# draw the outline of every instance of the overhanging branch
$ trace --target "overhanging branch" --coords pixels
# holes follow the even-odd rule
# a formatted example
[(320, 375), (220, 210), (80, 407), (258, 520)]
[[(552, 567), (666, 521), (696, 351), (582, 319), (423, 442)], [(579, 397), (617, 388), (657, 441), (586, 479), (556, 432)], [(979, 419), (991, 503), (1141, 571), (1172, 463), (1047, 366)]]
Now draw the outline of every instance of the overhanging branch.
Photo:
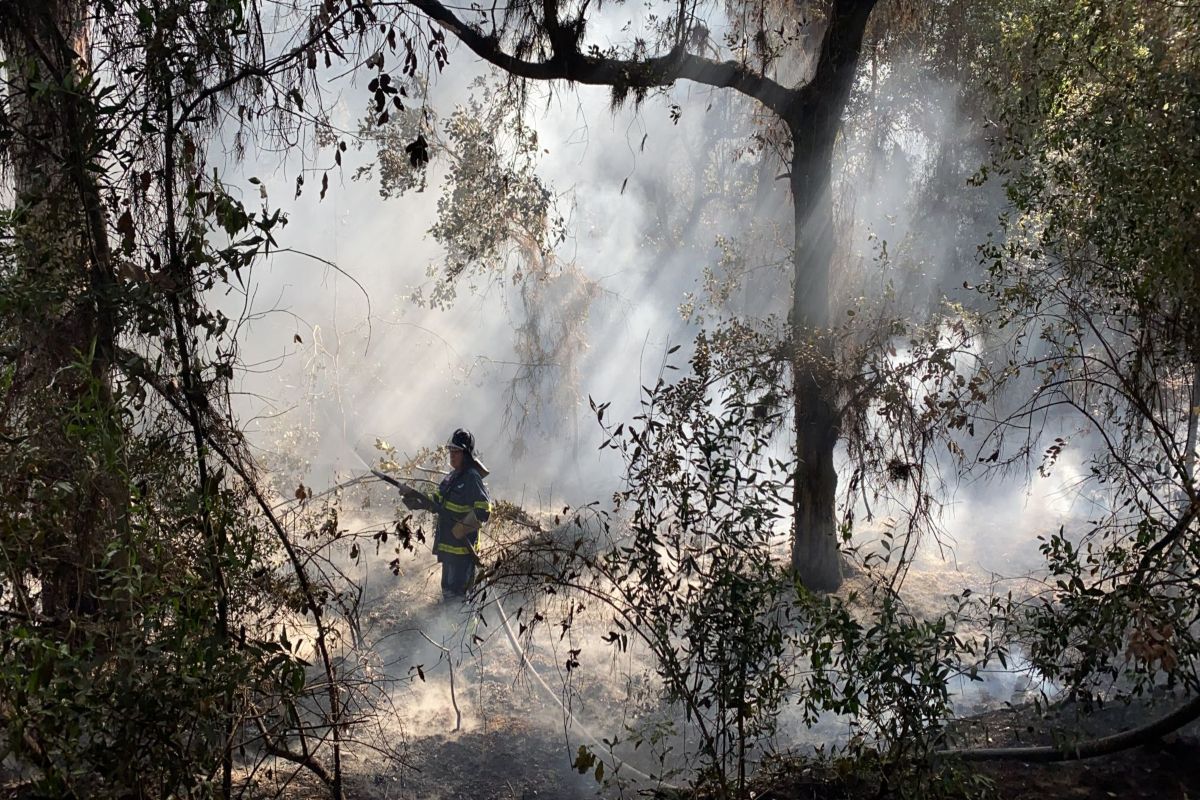
[(576, 49), (565, 52), (556, 50), (547, 61), (529, 61), (505, 52), (498, 39), (484, 34), (461, 20), (448, 8), (437, 0), (409, 0), (409, 4), (445, 28), (478, 56), (513, 76), (534, 80), (563, 80), (581, 84), (636, 88), (651, 88), (668, 86), (682, 79), (719, 88), (729, 88), (755, 99), (786, 119), (797, 104), (799, 93), (734, 61), (719, 62), (689, 53), (679, 45), (666, 54), (641, 60), (632, 59), (622, 60), (583, 54)]

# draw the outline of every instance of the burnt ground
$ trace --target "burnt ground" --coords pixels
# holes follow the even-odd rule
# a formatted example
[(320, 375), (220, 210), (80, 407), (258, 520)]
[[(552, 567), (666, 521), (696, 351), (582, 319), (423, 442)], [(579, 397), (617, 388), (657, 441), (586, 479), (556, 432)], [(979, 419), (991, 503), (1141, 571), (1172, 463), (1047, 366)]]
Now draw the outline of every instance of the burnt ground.
[[(494, 616), (490, 625), (470, 629), (487, 641), (457, 653), (458, 700), (464, 713), (464, 728), (452, 731), (446, 664), (414, 632), (388, 639), (384, 662), (423, 662), (428, 676), (395, 699), (406, 710), (402, 734), (408, 741), (406, 770), (379, 775), (368, 758), (349, 769), (347, 796), (372, 800), (409, 797), (436, 800), (577, 800), (597, 797), (598, 786), (592, 775), (581, 776), (572, 768), (573, 750), (582, 741), (578, 730), (564, 734), (561, 708), (533, 685), (498, 630)], [(942, 787), (924, 787), (911, 796), (994, 798), (998, 800), (1148, 798), (1200, 800), (1200, 730), (1192, 730), (1154, 744), (1104, 758), (1048, 764), (1002, 761), (965, 765), (944, 780)], [(955, 733), (963, 746), (990, 747), (1025, 746), (1067, 741), (1068, 731), (1082, 731), (1087, 738), (1133, 728), (1163, 714), (1175, 704), (1168, 699), (1146, 707), (1109, 707), (1083, 721), (1070, 711), (1041, 714), (1014, 687), (1004, 683), (968, 710)], [(755, 800), (856, 800), (882, 797), (876, 785), (851, 786), (838, 774), (815, 775), (798, 765), (775, 774), (756, 788)], [(410, 588), (407, 602), (396, 602), (394, 590), (368, 615), (383, 631), (423, 630), (450, 645), (458, 614), (438, 607), (431, 589)], [(599, 735), (617, 731), (631, 696), (610, 681), (579, 688), (575, 706)], [(551, 684), (557, 686), (562, 652), (533, 651), (530, 655)], [(940, 574), (923, 593), (919, 583), (913, 593), (933, 606), (945, 580)], [(600, 795), (615, 798), (619, 793), (610, 785)], [(638, 786), (624, 796), (639, 797)]]
[[(465, 730), (416, 736), (408, 751), (412, 768), (394, 776), (374, 776), (357, 770), (347, 796), (371, 798), (429, 798), (435, 800), (568, 800), (619, 796), (611, 786), (601, 792), (592, 775), (581, 776), (571, 767), (572, 749), (580, 740), (546, 723), (557, 714), (555, 707), (530, 685), (513, 685), (512, 664), (475, 674), (466, 666), (464, 678), (483, 687), (483, 696), (471, 703), (478, 714), (484, 706), (496, 709)], [(1200, 800), (1200, 730), (1186, 730), (1148, 745), (1103, 758), (1045, 764), (1001, 761), (962, 765), (941, 779), (941, 787), (923, 787), (909, 796), (998, 800), (1108, 800), (1112, 798), (1144, 798), (1168, 800)], [(984, 712), (961, 720), (956, 733), (964, 747), (1018, 747), (1077, 741), (1083, 737), (1101, 736), (1129, 729), (1164, 714), (1174, 703), (1164, 699), (1152, 707), (1109, 707), (1082, 720), (1069, 710), (1046, 714), (1027, 704)], [(835, 772), (806, 773), (798, 763), (757, 786), (753, 800), (862, 800), (895, 796), (880, 792), (877, 784), (850, 784)], [(701, 800), (684, 794), (667, 793), (656, 796), (675, 800)], [(624, 796), (638, 797), (637, 786)]]
[[(495, 625), (471, 626), (460, 611), (440, 606), (431, 576), (421, 580), (385, 581), (374, 586), (373, 601), (364, 619), (364, 633), (374, 642), (383, 670), (400, 682), (391, 701), (396, 705), (389, 725), (379, 733), (388, 743), (404, 742), (404, 768), (384, 767), (376, 754), (368, 750), (346, 754), (346, 797), (361, 800), (404, 798), (432, 800), (574, 800), (619, 796), (614, 787), (599, 787), (593, 775), (580, 775), (572, 766), (574, 749), (582, 742), (578, 730), (564, 734), (561, 708), (533, 684)], [(1031, 764), (1013, 761), (972, 764), (944, 780), (942, 787), (921, 787), (909, 797), (994, 798), (998, 800), (1146, 798), (1200, 800), (1200, 731), (1185, 731), (1154, 744), (1104, 758), (1052, 764)], [(995, 747), (1044, 744), (1079, 726), (1074, 716), (1047, 716), (1018, 701), (1007, 685), (986, 702), (994, 710), (969, 709), (958, 731), (964, 746)], [(771, 773), (756, 786), (754, 800), (859, 800), (888, 797), (874, 785), (851, 786), (835, 771), (816, 774), (797, 762)], [(600, 736), (619, 730), (636, 696), (612, 680), (579, 687), (571, 705)], [(289, 764), (257, 772), (254, 795), (305, 798), (329, 797), (326, 788)], [(1170, 702), (1146, 709), (1111, 708), (1089, 720), (1084, 731), (1089, 737), (1126, 730), (1164, 713)], [(551, 683), (557, 686), (563, 653), (538, 650), (529, 655)], [(450, 693), (448, 666), (437, 643), (446, 646), (456, 665), (457, 693)], [(0, 783), (0, 796), (21, 796), (19, 780)], [(454, 730), (453, 701), (461, 704), (463, 728)], [(941, 583), (930, 578), (928, 596), (934, 599)], [(425, 679), (412, 676), (413, 664), (423, 664)], [(596, 654), (584, 654), (590, 666), (598, 661)], [(640, 796), (637, 786), (623, 796)], [(994, 709), (1010, 699), (1014, 705)]]

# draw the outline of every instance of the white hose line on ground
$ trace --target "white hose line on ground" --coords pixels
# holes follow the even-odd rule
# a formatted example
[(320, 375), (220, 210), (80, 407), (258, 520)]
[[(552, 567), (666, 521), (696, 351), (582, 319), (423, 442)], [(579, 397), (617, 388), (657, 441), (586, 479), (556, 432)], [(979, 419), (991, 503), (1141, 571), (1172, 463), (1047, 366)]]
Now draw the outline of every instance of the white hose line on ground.
[(523, 665), (527, 667), (529, 671), (546, 694), (561, 708), (568, 718), (600, 752), (608, 751), (608, 758), (603, 757), (597, 752), (592, 753), (601, 761), (609, 761), (615, 772), (624, 769), (636, 776), (677, 792), (681, 788), (641, 771), (616, 756), (607, 746), (576, 718), (570, 709), (565, 705), (560, 697), (540, 675), (517, 638), (499, 600), (495, 598), (492, 602), (498, 610), (504, 629), (511, 646)]

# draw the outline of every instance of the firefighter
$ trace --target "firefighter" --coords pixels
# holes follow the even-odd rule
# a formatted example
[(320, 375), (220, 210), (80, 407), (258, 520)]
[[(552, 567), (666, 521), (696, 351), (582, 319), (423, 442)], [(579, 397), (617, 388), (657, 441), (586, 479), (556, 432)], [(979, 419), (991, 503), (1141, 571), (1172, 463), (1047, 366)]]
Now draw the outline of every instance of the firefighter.
[(408, 508), (433, 511), (438, 516), (432, 549), (442, 566), (441, 585), (444, 601), (462, 600), (474, 579), (478, 557), (476, 552), (480, 529), (490, 516), (490, 499), (483, 480), (489, 473), (476, 455), (474, 437), (469, 431), (460, 428), (454, 432), (447, 442), (451, 471), (431, 496), (412, 490), (404, 494), (403, 501)]

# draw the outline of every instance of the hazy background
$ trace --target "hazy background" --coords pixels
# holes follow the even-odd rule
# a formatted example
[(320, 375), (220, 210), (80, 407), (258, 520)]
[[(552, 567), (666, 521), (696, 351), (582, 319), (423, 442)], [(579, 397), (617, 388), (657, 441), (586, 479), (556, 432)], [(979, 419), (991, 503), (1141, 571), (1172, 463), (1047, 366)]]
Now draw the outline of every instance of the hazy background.
[[(318, 199), (320, 170), (333, 166), (331, 151), (251, 154), (242, 174), (261, 178), (270, 206), (282, 206), (290, 218), (279, 242), (288, 249), (255, 268), (247, 299), (231, 295), (223, 300), (233, 312), (246, 302), (248, 317), (240, 341), (247, 366), (235, 399), (252, 443), (285, 486), (300, 481), (319, 490), (373, 457), (377, 437), (408, 454), (441, 443), (459, 425), (474, 431), (496, 496), (544, 508), (606, 498), (618, 482), (620, 465), (610, 452), (596, 450), (603, 438), (586, 401), (611, 402), (610, 420), (635, 414), (641, 385), (655, 382), (671, 345), (684, 345), (669, 361), (683, 368), (698, 325), (732, 314), (783, 319), (789, 291), (786, 242), (790, 234), (790, 202), (778, 157), (756, 151), (752, 135), (765, 129), (745, 100), (728, 92), (681, 84), (635, 108), (612, 109), (608, 93), (586, 87), (557, 90), (535, 87), (532, 106), (542, 153), (538, 171), (569, 223), (555, 257), (595, 287), (582, 330), (586, 347), (575, 363), (544, 371), (541, 387), (566, 387), (518, 427), (521, 412), (509, 396), (521, 363), (514, 329), (525, 320), (517, 291), (508, 281), (463, 281), (452, 307), (442, 310), (412, 303), (414, 291), (429, 297), (443, 250), (427, 233), (434, 221), (446, 171), (434, 157), (425, 191), (383, 200), (374, 179), (352, 180), (356, 167), (375, 160), (374, 147), (348, 151), (341, 169), (331, 169), (328, 193)], [(897, 308), (923, 314), (949, 300), (979, 303), (961, 284), (977, 272), (974, 253), (997, 202), (997, 188), (967, 189), (963, 166), (984, 162), (981, 134), (958, 114), (955, 87), (919, 82), (922, 104), (884, 113), (876, 108), (867, 125), (849, 126), (839, 148), (837, 202), (843, 251), (841, 302), (892, 290)], [(1067, 457), (1052, 477), (966, 483), (952, 498), (943, 521), (960, 557), (993, 569), (1019, 567), (1034, 536), (1059, 524), (1074, 502), (1062, 486), (1075, 467)], [(469, 84), (484, 68), (460, 48), (429, 96), (442, 119), (467, 98)], [(367, 93), (342, 81), (334, 119), (355, 129)], [(929, 200), (930, 174), (950, 147), (960, 174), (938, 177), (955, 191), (950, 202)], [(293, 200), (295, 176), (306, 169), (306, 191)], [(260, 187), (245, 182), (245, 200), (255, 206)], [(720, 293), (719, 309), (703, 304), (711, 293)]]

